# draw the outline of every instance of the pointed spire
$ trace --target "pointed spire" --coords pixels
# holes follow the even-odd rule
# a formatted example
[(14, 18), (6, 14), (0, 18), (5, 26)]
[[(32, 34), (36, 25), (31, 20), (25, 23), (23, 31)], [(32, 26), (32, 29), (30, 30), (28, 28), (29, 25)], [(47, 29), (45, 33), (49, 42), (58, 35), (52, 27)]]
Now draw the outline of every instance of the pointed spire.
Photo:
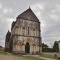
[(9, 29), (7, 33), (7, 34), (10, 33)]
[(9, 33), (9, 30), (8, 31)]
[(30, 6), (29, 5), (29, 10), (31, 10), (32, 11)]
[(31, 9), (30, 5), (29, 8), (30, 9)]
[(30, 5), (29, 8), (30, 10)]

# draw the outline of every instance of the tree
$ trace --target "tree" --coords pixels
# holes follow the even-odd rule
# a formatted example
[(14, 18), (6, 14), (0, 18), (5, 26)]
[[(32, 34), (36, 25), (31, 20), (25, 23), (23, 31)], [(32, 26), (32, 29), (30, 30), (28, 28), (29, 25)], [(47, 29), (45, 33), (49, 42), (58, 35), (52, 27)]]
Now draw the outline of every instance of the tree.
[(58, 47), (58, 43), (59, 42), (55, 41), (53, 46), (53, 50), (54, 52), (58, 52), (59, 48)]
[(47, 44), (42, 43), (42, 51), (44, 52), (48, 52), (49, 48)]

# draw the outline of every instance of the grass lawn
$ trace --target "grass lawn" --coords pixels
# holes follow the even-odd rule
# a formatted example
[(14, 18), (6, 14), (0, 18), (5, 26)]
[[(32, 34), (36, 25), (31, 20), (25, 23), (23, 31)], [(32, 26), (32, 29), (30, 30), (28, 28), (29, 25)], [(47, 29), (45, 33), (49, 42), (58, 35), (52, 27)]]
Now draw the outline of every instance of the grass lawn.
[(12, 54), (7, 52), (4, 52), (4, 50), (0, 50), (0, 60), (44, 60), (39, 58), (28, 56), (15, 55)]
[(23, 57), (27, 60), (45, 60), (43, 59), (34, 57), (28, 56)]
[(37, 58), (29, 56), (18, 56), (14, 55), (16, 56), (12, 55), (7, 55), (3, 54), (5, 55), (0, 55), (0, 60), (45, 60), (43, 59)]
[(0, 49), (0, 55), (3, 54), (8, 54), (8, 52), (4, 52), (4, 50)]
[(55, 59), (55, 57), (56, 56), (47, 54), (43, 54), (39, 56), (41, 57), (50, 58)]

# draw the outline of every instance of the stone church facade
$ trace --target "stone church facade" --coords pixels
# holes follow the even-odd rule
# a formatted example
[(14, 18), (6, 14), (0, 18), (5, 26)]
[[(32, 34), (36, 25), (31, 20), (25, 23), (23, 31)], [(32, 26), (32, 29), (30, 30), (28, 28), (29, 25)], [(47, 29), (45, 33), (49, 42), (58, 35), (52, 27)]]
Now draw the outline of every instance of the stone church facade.
[[(40, 23), (39, 20), (30, 8), (25, 11), (19, 15), (18, 15), (18, 17), (16, 18), (16, 21), (13, 21), (12, 26), (11, 26), (11, 36), (10, 36), (9, 48), (11, 48), (11, 51), (12, 53), (38, 54), (42, 52), (42, 46), (41, 46), (41, 29), (40, 29)], [(6, 46), (5, 48), (7, 48)], [(5, 45), (6, 45), (7, 43)], [(7, 41), (6, 41), (7, 42)]]

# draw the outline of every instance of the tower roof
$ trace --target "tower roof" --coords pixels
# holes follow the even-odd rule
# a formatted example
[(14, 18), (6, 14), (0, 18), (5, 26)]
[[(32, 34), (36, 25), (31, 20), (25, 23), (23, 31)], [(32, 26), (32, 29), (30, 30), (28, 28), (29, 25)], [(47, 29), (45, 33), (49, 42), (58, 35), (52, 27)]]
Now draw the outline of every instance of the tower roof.
[(29, 9), (28, 9), (19, 15), (18, 15), (17, 19), (24, 19), (33, 21), (38, 22), (39, 22), (39, 20), (33, 12), (29, 6)]

